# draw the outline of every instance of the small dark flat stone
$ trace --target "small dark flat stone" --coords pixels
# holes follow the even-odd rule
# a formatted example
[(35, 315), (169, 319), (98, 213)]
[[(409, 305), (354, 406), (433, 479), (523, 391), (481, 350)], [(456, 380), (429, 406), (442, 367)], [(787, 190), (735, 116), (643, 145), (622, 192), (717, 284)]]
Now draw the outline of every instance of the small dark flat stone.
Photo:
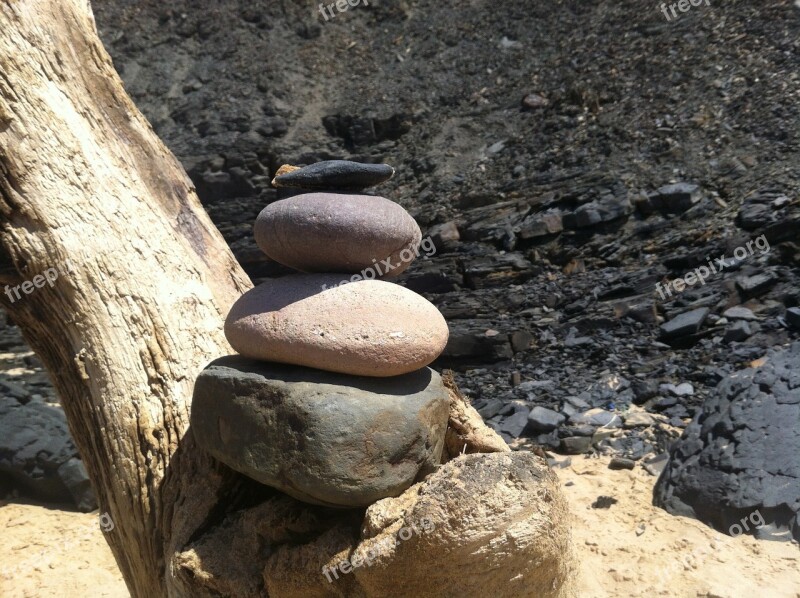
[(752, 331), (747, 321), (741, 320), (736, 322), (726, 330), (723, 339), (724, 343), (738, 342), (742, 342), (752, 335)]
[(672, 212), (682, 212), (688, 210), (702, 199), (702, 191), (698, 185), (682, 182), (661, 187), (650, 197), (657, 208)]
[(626, 458), (620, 457), (614, 457), (609, 463), (608, 468), (612, 470), (633, 470), (635, 467), (635, 461)]
[(657, 411), (661, 411), (677, 405), (678, 401), (677, 397), (671, 396), (673, 397), (665, 397), (660, 399), (653, 404), (653, 409)]
[(703, 307), (687, 312), (681, 314), (669, 321), (661, 325), (661, 336), (662, 340), (668, 340), (697, 333), (700, 329), (710, 311), (708, 308)]
[(561, 414), (552, 410), (539, 406), (535, 406), (528, 416), (528, 424), (531, 429), (537, 432), (549, 432), (555, 429), (565, 421), (565, 417)]
[(520, 437), (528, 424), (528, 411), (526, 407), (525, 409), (517, 411), (512, 415), (505, 419), (500, 426), (500, 431), (508, 434), (514, 438)]
[(619, 428), (621, 424), (620, 418), (611, 412), (596, 408), (574, 416), (570, 417), (570, 423), (574, 425), (579, 425), (586, 424), (597, 427)]
[(315, 163), (275, 177), (272, 184), (276, 187), (294, 187), (317, 190), (358, 190), (374, 186), (389, 180), (394, 174), (394, 168), (385, 164), (370, 164), (339, 160), (333, 160)]
[(618, 502), (618, 500), (612, 497), (606, 496), (600, 496), (590, 505), (594, 509), (607, 509)]
[(659, 385), (657, 380), (647, 379), (649, 380), (634, 380), (632, 383), (632, 389), (635, 397), (634, 404), (641, 405), (651, 398), (655, 397), (658, 393)]
[(491, 418), (498, 414), (504, 406), (503, 401), (499, 399), (491, 399), (484, 405), (477, 409), (479, 414), (484, 418), (484, 420)]
[(748, 308), (740, 306), (736, 306), (726, 310), (722, 315), (729, 320), (734, 320), (757, 321), (758, 317)]
[(764, 273), (753, 276), (740, 277), (736, 281), (736, 286), (740, 293), (745, 299), (759, 296), (763, 294), (779, 281), (770, 273)]

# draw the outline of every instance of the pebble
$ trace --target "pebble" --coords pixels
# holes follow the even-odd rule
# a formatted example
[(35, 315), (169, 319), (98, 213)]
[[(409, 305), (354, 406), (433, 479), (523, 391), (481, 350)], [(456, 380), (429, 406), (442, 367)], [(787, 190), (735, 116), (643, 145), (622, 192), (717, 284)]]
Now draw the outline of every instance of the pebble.
[(661, 325), (661, 336), (663, 340), (669, 340), (697, 333), (710, 312), (710, 309), (704, 307), (689, 311), (681, 314)]
[(663, 210), (669, 212), (682, 212), (687, 210), (699, 202), (703, 196), (701, 189), (698, 185), (684, 182), (664, 186), (648, 196), (644, 205), (640, 205), (640, 209), (646, 212), (654, 210)]
[(283, 167), (278, 172), (272, 182), (275, 187), (288, 187), (310, 189), (341, 190), (358, 190), (374, 186), (390, 180), (395, 173), (394, 168), (386, 164), (370, 164), (341, 160), (331, 160), (317, 163), (295, 169), (291, 167)]
[(735, 306), (724, 311), (722, 315), (730, 320), (736, 320), (757, 321), (758, 317), (750, 309), (740, 306)]
[(736, 281), (736, 286), (743, 298), (747, 299), (758, 296), (769, 290), (772, 286), (778, 282), (776, 277), (769, 273), (764, 273), (753, 276), (739, 277)]
[(726, 343), (737, 342), (741, 342), (752, 336), (752, 331), (747, 321), (741, 320), (736, 322), (727, 329), (723, 337), (723, 341)]
[(630, 412), (624, 416), (624, 428), (648, 427), (654, 425), (654, 419), (651, 414), (641, 411), (643, 412)]
[(626, 458), (620, 457), (613, 457), (609, 463), (608, 468), (612, 470), (633, 470), (635, 467), (635, 461)]
[(555, 411), (539, 406), (535, 406), (528, 415), (528, 424), (531, 429), (537, 432), (549, 432), (554, 430), (564, 422), (566, 418), (561, 414)]
[(607, 411), (600, 409), (592, 409), (583, 413), (570, 417), (570, 423), (575, 425), (586, 424), (599, 427), (620, 427), (621, 423), (619, 416)]
[[(293, 364), (348, 374), (383, 377), (404, 374), (427, 366), (441, 354), (448, 340), (448, 328), (446, 322), (435, 306), (419, 295), (398, 285), (382, 281), (360, 281), (333, 288), (341, 276), (334, 274), (298, 274), (271, 280), (245, 293), (232, 307), (225, 323), (225, 334), (232, 347), (241, 354), (256, 359)], [(332, 288), (320, 292), (322, 284)]]
[(411, 216), (399, 205), (385, 198), (373, 196), (326, 193), (307, 193), (274, 202), (262, 210), (255, 223), (254, 236), (259, 248), (271, 259), (286, 266), (305, 272), (338, 272), (362, 276), (368, 279), (397, 276), (408, 268), (422, 249), (429, 253), (433, 248), (419, 248), (422, 238), (420, 228)]
[(560, 450), (562, 453), (570, 455), (581, 454), (588, 452), (591, 448), (592, 444), (592, 437), (570, 437), (561, 439), (560, 444)]
[(522, 107), (525, 109), (531, 110), (539, 108), (546, 108), (549, 104), (549, 100), (543, 96), (539, 94), (534, 93), (530, 93), (525, 96), (522, 100)]
[(512, 415), (506, 418), (502, 423), (499, 429), (514, 438), (520, 437), (528, 424), (528, 408), (522, 408), (521, 410), (517, 411)]
[(677, 386), (673, 384), (660, 384), (660, 391), (663, 393), (669, 393), (677, 397), (681, 397), (692, 396), (694, 393), (694, 388), (692, 384), (688, 383), (682, 383)]

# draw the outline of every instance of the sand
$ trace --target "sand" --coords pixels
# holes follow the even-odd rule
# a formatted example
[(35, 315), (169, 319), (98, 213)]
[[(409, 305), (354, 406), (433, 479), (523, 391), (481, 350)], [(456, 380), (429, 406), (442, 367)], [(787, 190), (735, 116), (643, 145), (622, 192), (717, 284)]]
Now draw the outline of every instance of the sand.
[[(580, 596), (589, 598), (664, 596), (679, 598), (761, 598), (800, 598), (800, 548), (795, 542), (785, 543), (758, 541), (750, 536), (731, 537), (719, 533), (696, 520), (673, 516), (651, 505), (652, 491), (656, 479), (638, 466), (634, 471), (613, 471), (607, 469), (608, 459), (591, 459), (573, 456), (570, 468), (557, 470), (573, 514), (573, 534), (581, 565)], [(601, 495), (615, 498), (619, 501), (607, 509), (592, 509), (591, 504)]]
[[(733, 538), (721, 534), (694, 520), (672, 516), (650, 504), (655, 478), (640, 468), (632, 471), (607, 470), (607, 460), (574, 456), (569, 467), (557, 470), (572, 509), (574, 520), (573, 533), (580, 564), (579, 595), (583, 598), (666, 596), (680, 598), (752, 598), (764, 596), (771, 598), (800, 598), (800, 547), (795, 543), (759, 542), (748, 536)], [(98, 514), (84, 514), (55, 510), (42, 505), (11, 503), (0, 506), (0, 528), (3, 532), (0, 548), (0, 598), (58, 597), (63, 598), (106, 597), (121, 598), (129, 596), (98, 524)], [(606, 509), (595, 509), (590, 506), (601, 495), (614, 497), (618, 502)], [(8, 568), (17, 569), (6, 577)]]

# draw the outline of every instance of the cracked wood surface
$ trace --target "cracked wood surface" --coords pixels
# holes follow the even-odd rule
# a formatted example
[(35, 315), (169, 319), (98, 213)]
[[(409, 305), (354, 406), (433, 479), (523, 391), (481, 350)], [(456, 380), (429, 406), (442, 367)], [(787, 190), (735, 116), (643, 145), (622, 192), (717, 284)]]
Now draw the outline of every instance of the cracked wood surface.
[[(191, 181), (128, 97), (98, 36), (90, 6), (85, 0), (0, 0), (0, 292), (0, 300), (49, 370), (101, 506), (112, 515), (116, 528), (107, 537), (133, 596), (191, 595), (193, 581), (171, 564), (174, 553), (195, 534), (231, 486), (228, 474), (193, 448), (193, 440), (186, 434), (193, 382), (202, 367), (212, 359), (230, 352), (221, 325), (231, 303), (252, 285), (197, 200)], [(67, 262), (72, 271), (15, 298), (15, 287)]]

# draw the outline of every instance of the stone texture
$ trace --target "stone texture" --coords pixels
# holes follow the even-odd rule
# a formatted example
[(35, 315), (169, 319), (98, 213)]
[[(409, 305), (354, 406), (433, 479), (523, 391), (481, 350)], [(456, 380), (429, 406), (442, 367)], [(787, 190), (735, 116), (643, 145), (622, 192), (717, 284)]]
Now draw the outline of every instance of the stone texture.
[(728, 309), (723, 312), (723, 317), (731, 320), (758, 321), (758, 317), (748, 308), (741, 306), (735, 306)]
[[(323, 573), (323, 566), (350, 558), (358, 545), (365, 513), (357, 509), (332, 509), (302, 502), (280, 492), (269, 492), (263, 502), (228, 513), (220, 525), (208, 527), (176, 556), (176, 565), (197, 575), (212, 575), (213, 588), (217, 595), (243, 597), (281, 596), (285, 598), (342, 597), (368, 597), (352, 574), (340, 574), (335, 584), (329, 583)], [(451, 458), (461, 457), (466, 442), (466, 452), (510, 452), (508, 446), (480, 420), (479, 416), (455, 387), (450, 372), (445, 372), (442, 379), (450, 394), (450, 415), (448, 438), (456, 427), (462, 440), (452, 452), (445, 448)], [(241, 481), (252, 486), (243, 490), (258, 496), (258, 483), (245, 478)], [(443, 506), (447, 499), (440, 497)]]
[(779, 281), (771, 272), (767, 272), (749, 276), (743, 276), (736, 279), (736, 286), (743, 299), (746, 299), (762, 295)]
[[(441, 467), (438, 471), (396, 498), (383, 500), (368, 507), (358, 540), (348, 544), (346, 535), (334, 529), (306, 544), (283, 547), (270, 558), (264, 573), (270, 595), (293, 597), (303, 596), (428, 597), (489, 596), (496, 598), (563, 598), (574, 596), (575, 569), (567, 506), (556, 477), (541, 458), (527, 452), (463, 455)], [(347, 574), (340, 573), (329, 582), (321, 570), (336, 567), (344, 560), (363, 563)]]
[(742, 370), (727, 377), (719, 384), (714, 395), (705, 402), (699, 414), (672, 448), (669, 463), (655, 487), (655, 503), (674, 514), (695, 517), (724, 532), (754, 512), (759, 511), (767, 525), (755, 532), (757, 536), (769, 539), (800, 539), (800, 343), (796, 343), (789, 349), (771, 353), (762, 367)]
[(225, 334), (232, 347), (241, 354), (251, 358), (299, 365), (355, 375), (376, 376), (393, 376), (412, 372), (428, 365), (441, 354), (448, 341), (448, 325), (436, 308), (424, 298), (398, 285), (382, 281), (360, 281), (321, 291), (323, 285), (330, 287), (340, 282), (340, 275), (293, 275), (269, 281), (247, 292), (233, 305), (225, 322)]
[(431, 238), (438, 253), (445, 253), (455, 248), (460, 242), (460, 234), (457, 225), (453, 220), (445, 223), (434, 226), (428, 230), (428, 236)]
[(570, 423), (574, 425), (581, 425), (585, 424), (597, 427), (602, 427), (615, 428), (620, 427), (621, 423), (620, 417), (611, 412), (599, 408), (595, 408), (585, 412), (574, 415), (569, 418)]
[(536, 432), (549, 432), (557, 428), (566, 420), (565, 416), (555, 411), (539, 406), (535, 406), (531, 411), (528, 416), (529, 427)]
[(736, 342), (743, 342), (752, 335), (752, 331), (747, 321), (741, 320), (734, 323), (734, 324), (727, 328), (723, 337), (723, 341), (727, 343)]
[(669, 340), (697, 333), (707, 317), (710, 311), (708, 308), (699, 308), (681, 314), (660, 326), (662, 340)]
[(673, 212), (682, 212), (688, 210), (702, 199), (703, 193), (698, 185), (684, 182), (664, 186), (658, 189), (650, 198), (655, 208)]
[(348, 376), (304, 368), (260, 362), (230, 355), (214, 361), (199, 376), (195, 385), (191, 417), (192, 430), (199, 445), (230, 468), (306, 502), (335, 507), (363, 507), (388, 496), (397, 496), (410, 486), (419, 475), (430, 471), (440, 463), (449, 411), (449, 398), (439, 375), (428, 368), (387, 380)]
[(365, 274), (366, 278), (394, 277), (406, 270), (418, 255), (422, 235), (419, 227), (412, 217), (400, 205), (382, 197), (331, 193), (305, 193), (275, 202), (263, 209), (257, 218), (254, 229), (255, 240), (259, 247), (269, 258), (286, 266), (305, 272), (336, 272), (357, 274), (369, 269)]
[(653, 415), (644, 411), (632, 411), (624, 414), (624, 427), (626, 428), (647, 427), (652, 426), (655, 422)]
[(786, 319), (790, 326), (800, 331), (800, 308), (793, 307), (786, 310)]
[(343, 160), (328, 160), (291, 170), (285, 168), (286, 173), (279, 171), (273, 181), (273, 185), (277, 187), (288, 187), (308, 189), (331, 190), (337, 189), (346, 190), (356, 190), (374, 186), (389, 180), (394, 174), (394, 168), (386, 164), (373, 164), (361, 163)]
[(13, 396), (0, 396), (0, 482), (7, 480), (27, 494), (42, 500), (73, 504), (82, 511), (91, 511), (97, 507), (87, 474), (69, 434), (66, 418), (60, 406), (47, 404), (39, 398), (30, 399), (26, 404), (21, 404)]

